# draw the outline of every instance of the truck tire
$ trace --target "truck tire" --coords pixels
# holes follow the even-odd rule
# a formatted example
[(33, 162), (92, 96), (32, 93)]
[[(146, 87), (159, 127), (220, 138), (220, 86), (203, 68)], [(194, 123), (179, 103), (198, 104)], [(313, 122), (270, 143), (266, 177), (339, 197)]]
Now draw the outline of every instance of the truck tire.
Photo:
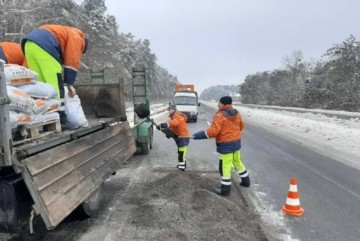
[(152, 127), (150, 130), (150, 149), (153, 149), (153, 131), (154, 131)]
[(197, 121), (197, 116), (194, 120), (195, 124)]
[(148, 139), (147, 143), (140, 143), (140, 147), (143, 155), (145, 155), (149, 153), (150, 149), (152, 149), (152, 140), (153, 138), (152, 129), (149, 128)]
[(81, 217), (90, 217), (94, 215), (97, 211), (99, 209), (101, 200), (103, 195), (103, 183), (79, 206), (78, 211)]
[(143, 156), (144, 155), (148, 154), (150, 149), (149, 147), (150, 143), (148, 142), (146, 143), (141, 143), (140, 145)]

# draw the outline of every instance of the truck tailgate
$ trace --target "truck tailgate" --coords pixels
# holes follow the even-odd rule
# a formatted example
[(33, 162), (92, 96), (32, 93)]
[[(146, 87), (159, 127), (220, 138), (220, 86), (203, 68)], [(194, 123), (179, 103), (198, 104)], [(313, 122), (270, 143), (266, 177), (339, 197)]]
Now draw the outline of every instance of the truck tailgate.
[(34, 210), (41, 215), (48, 229), (55, 227), (97, 189), (101, 183), (105, 180), (127, 160), (135, 153), (136, 149), (135, 143), (128, 122), (122, 122), (108, 127), (102, 130), (64, 144), (24, 159), (22, 162), (24, 168), (22, 174), (24, 180), (34, 201)]

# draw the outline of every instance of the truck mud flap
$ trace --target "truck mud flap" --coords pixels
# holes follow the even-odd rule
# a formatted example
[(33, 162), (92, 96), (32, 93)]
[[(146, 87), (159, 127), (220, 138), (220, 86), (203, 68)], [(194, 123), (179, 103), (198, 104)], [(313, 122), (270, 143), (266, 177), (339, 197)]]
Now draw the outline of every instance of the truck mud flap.
[(1, 228), (5, 228), (8, 230), (16, 230), (18, 227), (18, 225), (25, 223), (25, 219), (29, 217), (32, 201), (21, 176), (16, 174), (4, 178), (3, 176), (0, 180), (0, 220)]
[(25, 182), (35, 203), (34, 206), (35, 211), (41, 215), (48, 229), (52, 229), (56, 226), (75, 209), (87, 198), (115, 171), (136, 152), (136, 146), (128, 122), (122, 122), (99, 131), (70, 142), (48, 150), (23, 160), (24, 168), (22, 175)]
[(17, 225), (18, 215), (17, 202), (15, 190), (13, 186), (9, 183), (6, 181), (0, 181), (0, 223), (5, 226), (15, 226)]

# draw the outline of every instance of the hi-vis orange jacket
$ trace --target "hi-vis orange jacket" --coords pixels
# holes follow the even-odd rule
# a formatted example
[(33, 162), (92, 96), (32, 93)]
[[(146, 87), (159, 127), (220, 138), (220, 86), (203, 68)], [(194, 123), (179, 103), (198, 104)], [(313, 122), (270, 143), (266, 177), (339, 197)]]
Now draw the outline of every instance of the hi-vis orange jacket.
[(217, 152), (224, 154), (231, 153), (240, 149), (241, 145), (241, 133), (244, 129), (244, 125), (240, 114), (237, 110), (232, 108), (232, 105), (225, 105), (222, 109), (217, 112), (214, 117), (211, 125), (206, 131), (202, 131), (198, 132), (193, 135), (194, 139), (216, 138)]
[[(172, 116), (169, 122), (169, 129), (179, 136), (190, 136), (187, 124), (187, 119), (186, 115), (178, 111), (176, 111)], [(189, 138), (179, 138), (175, 140), (178, 147), (187, 146), (189, 143)]]
[(2, 59), (6, 62), (5, 63), (9, 64), (26, 65), (25, 60), (25, 58), (21, 48), (21, 45), (17, 43), (9, 42), (1, 42), (0, 45), (0, 59)]
[(64, 68), (64, 77), (65, 83), (72, 84), (75, 82), (77, 71), (79, 69), (81, 57), (86, 47), (84, 35), (82, 31), (76, 28), (60, 25), (44, 25), (39, 28), (34, 30), (27, 35), (22, 41), (22, 47), (24, 51), (25, 42), (29, 40), (34, 42), (46, 51), (58, 61)]

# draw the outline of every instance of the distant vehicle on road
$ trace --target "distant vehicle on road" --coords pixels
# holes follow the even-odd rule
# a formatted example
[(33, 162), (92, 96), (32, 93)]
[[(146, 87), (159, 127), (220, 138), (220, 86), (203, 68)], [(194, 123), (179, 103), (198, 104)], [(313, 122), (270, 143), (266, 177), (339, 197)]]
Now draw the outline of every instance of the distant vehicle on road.
[(200, 106), (200, 104), (198, 100), (198, 96), (197, 92), (196, 92), (193, 84), (188, 84), (184, 85), (178, 84), (175, 87), (173, 103), (177, 106), (177, 110), (183, 113), (187, 116), (188, 120), (192, 120), (197, 123), (198, 111), (198, 106)]

